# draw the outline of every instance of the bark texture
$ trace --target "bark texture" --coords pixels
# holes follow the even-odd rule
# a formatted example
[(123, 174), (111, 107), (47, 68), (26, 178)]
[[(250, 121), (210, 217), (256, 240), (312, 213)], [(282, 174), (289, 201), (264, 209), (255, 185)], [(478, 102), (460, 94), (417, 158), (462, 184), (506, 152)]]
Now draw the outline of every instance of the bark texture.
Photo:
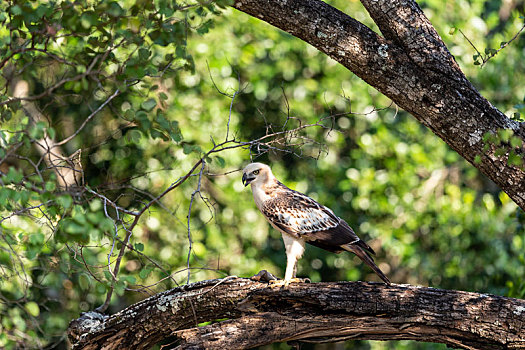
[[(390, 340), (408, 339), (443, 343), (453, 347), (467, 349), (512, 349), (525, 348), (525, 301), (483, 294), (401, 285), (387, 285), (380, 283), (350, 282), (324, 283), (297, 283), (285, 288), (270, 288), (268, 284), (235, 277), (219, 280), (203, 281), (158, 294), (131, 306), (111, 316), (103, 316), (93, 312), (85, 314), (70, 323), (69, 337), (74, 349), (146, 349), (166, 338), (180, 349), (243, 349), (283, 341), (329, 342), (353, 339)], [(197, 327), (199, 323), (212, 321), (208, 325)]]
[[(320, 0), (236, 0), (233, 6), (237, 9), (277, 27), (307, 42), (337, 61), (403, 108), (431, 130), (508, 194), (521, 208), (525, 210), (525, 172), (523, 166), (508, 165), (508, 158), (511, 150), (524, 159), (525, 146), (513, 147), (507, 142), (497, 145), (492, 144), (485, 147), (484, 135), (495, 134), (502, 129), (510, 130), (525, 143), (525, 123), (519, 123), (508, 118), (481, 95), (464, 75), (434, 28), (417, 4), (410, 0), (361, 0), (384, 36), (377, 34), (363, 24)], [(504, 148), (503, 156), (496, 153), (497, 148)]]

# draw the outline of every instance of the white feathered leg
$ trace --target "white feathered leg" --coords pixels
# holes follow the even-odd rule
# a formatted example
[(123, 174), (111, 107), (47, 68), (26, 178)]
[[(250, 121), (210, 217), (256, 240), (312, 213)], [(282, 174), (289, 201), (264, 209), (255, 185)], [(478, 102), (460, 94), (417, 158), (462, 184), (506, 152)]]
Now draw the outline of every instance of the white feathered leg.
[(280, 286), (286, 286), (293, 282), (300, 281), (294, 277), (296, 277), (297, 263), (298, 259), (302, 257), (305, 249), (305, 241), (302, 239), (293, 237), (287, 234), (282, 233), (282, 235), (285, 247), (287, 259), (287, 263), (285, 275), (284, 280), (277, 281), (272, 284)]

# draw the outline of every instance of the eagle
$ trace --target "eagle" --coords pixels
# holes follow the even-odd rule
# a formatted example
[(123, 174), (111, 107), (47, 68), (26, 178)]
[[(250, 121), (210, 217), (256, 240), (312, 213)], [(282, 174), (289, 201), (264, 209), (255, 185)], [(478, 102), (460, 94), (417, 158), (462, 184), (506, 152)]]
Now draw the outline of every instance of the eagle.
[(303, 254), (307, 243), (332, 252), (339, 253), (343, 251), (348, 251), (354, 253), (365, 263), (387, 284), (391, 284), (391, 282), (375, 263), (370, 254), (376, 254), (369, 245), (360, 239), (346, 221), (335, 215), (333, 211), (304, 194), (289, 188), (276, 179), (268, 165), (261, 163), (251, 163), (243, 169), (242, 181), (245, 187), (251, 185), (254, 200), (257, 207), (271, 225), (277, 230), (281, 232), (286, 251), (287, 263), (284, 280), (276, 283), (282, 285), (287, 286), (292, 282), (302, 281), (296, 277), (297, 262)]

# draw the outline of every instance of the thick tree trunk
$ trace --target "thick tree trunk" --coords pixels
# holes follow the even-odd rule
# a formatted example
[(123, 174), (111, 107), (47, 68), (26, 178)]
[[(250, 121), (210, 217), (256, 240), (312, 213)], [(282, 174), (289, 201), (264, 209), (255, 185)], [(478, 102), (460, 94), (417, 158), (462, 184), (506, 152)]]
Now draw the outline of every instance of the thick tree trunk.
[[(146, 349), (167, 338), (183, 349), (242, 349), (283, 341), (329, 342), (353, 339), (391, 340), (407, 339), (443, 343), (454, 347), (468, 349), (502, 349), (525, 348), (525, 301), (497, 296), (403, 285), (387, 285), (380, 283), (350, 282), (293, 284), (286, 288), (270, 288), (268, 284), (233, 277), (220, 280), (203, 281), (158, 294), (110, 316), (103, 316), (93, 312), (85, 314), (70, 323), (69, 336), (74, 349)], [(213, 323), (198, 327), (203, 321)]]
[(508, 159), (511, 151), (524, 158), (525, 146), (513, 147), (507, 142), (485, 146), (484, 135), (496, 134), (501, 129), (508, 129), (525, 144), (525, 124), (511, 120), (482, 97), (464, 75), (437, 33), (416, 3), (410, 0), (361, 0), (385, 37), (380, 36), (364, 25), (347, 15), (319, 0), (236, 0), (233, 6), (242, 11), (277, 27), (307, 42), (340, 63), (414, 116), (507, 193), (521, 208), (525, 210), (525, 174), (524, 167), (509, 164)]

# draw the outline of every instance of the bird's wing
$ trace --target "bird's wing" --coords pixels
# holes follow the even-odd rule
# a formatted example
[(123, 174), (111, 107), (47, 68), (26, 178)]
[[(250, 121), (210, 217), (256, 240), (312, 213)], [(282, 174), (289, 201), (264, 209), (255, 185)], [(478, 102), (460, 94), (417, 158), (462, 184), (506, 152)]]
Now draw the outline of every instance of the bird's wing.
[(338, 217), (328, 208), (320, 204), (311, 198), (299, 192), (288, 189), (280, 191), (279, 194), (264, 202), (261, 210), (271, 223), (283, 231), (295, 237), (299, 237), (304, 238), (307, 242), (325, 249), (333, 251), (341, 251), (340, 246), (346, 244), (351, 244), (359, 241), (359, 238), (347, 223)]

